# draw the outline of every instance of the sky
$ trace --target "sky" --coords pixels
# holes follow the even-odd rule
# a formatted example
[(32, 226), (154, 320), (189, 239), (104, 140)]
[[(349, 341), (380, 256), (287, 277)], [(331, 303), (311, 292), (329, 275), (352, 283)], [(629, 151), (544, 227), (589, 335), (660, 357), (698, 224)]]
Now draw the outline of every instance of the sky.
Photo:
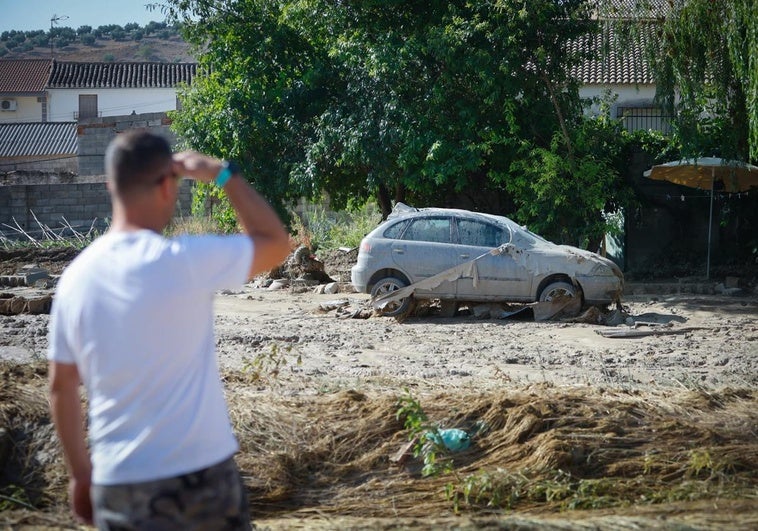
[(42, 29), (49, 30), (53, 16), (69, 18), (57, 21), (57, 27), (70, 27), (74, 29), (87, 25), (95, 28), (102, 25), (113, 24), (123, 25), (134, 22), (142, 26), (151, 21), (163, 21), (164, 17), (159, 8), (149, 12), (145, 5), (149, 3), (160, 3), (161, 0), (0, 0), (0, 31), (13, 30), (29, 31)]

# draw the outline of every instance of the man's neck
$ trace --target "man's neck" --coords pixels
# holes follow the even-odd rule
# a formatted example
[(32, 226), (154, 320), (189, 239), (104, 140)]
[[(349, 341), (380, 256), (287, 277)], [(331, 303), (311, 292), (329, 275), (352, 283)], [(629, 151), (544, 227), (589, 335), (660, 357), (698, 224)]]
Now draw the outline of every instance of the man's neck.
[(156, 219), (150, 219), (152, 216), (141, 215), (141, 211), (133, 212), (121, 205), (114, 204), (113, 209), (113, 216), (109, 232), (134, 232), (144, 230), (150, 230), (158, 233), (162, 233), (164, 227)]

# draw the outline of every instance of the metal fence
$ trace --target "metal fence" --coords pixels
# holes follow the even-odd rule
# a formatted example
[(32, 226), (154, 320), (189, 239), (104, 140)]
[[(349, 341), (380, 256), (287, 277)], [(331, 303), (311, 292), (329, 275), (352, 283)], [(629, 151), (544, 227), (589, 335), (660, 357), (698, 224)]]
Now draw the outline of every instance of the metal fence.
[(660, 131), (667, 134), (671, 132), (671, 116), (663, 112), (660, 108), (654, 107), (620, 107), (617, 108), (617, 117), (621, 119), (627, 131), (631, 132), (639, 130), (653, 130)]

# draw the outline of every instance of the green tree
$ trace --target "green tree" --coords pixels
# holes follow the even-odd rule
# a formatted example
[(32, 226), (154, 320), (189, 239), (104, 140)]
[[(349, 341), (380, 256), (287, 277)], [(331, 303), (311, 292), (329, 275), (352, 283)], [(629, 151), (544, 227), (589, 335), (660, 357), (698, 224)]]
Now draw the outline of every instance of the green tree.
[[(644, 46), (656, 81), (657, 98), (676, 118), (677, 133), (685, 156), (719, 155), (733, 158), (758, 160), (758, 16), (758, 0), (670, 0), (660, 12), (654, 0), (640, 0), (622, 5), (623, 12), (619, 13), (618, 3), (613, 0), (599, 0), (607, 6), (619, 31), (631, 36), (623, 45)], [(639, 19), (649, 21), (655, 19), (653, 23), (639, 24)], [(632, 23), (626, 22), (630, 16), (638, 21)]]
[(81, 35), (80, 39), (83, 45), (92, 46), (96, 43), (96, 38), (94, 34), (90, 33), (86, 33)]
[[(569, 75), (570, 67), (583, 59), (575, 42), (596, 29), (585, 0), (498, 1), (491, 3), (463, 1), (352, 1), (302, 0), (286, 2), (251, 0), (236, 2), (170, 1), (169, 17), (184, 24), (186, 38), (204, 50), (200, 60), (213, 72), (196, 83), (173, 123), (191, 146), (245, 159), (254, 176), (269, 175), (265, 192), (277, 201), (303, 194), (314, 198), (326, 191), (336, 207), (376, 196), (386, 216), (393, 200), (474, 208), (509, 214), (517, 208), (522, 221), (545, 218), (543, 210), (563, 209), (550, 218), (553, 236), (587, 242), (598, 229), (602, 209), (611, 206), (618, 176), (609, 146), (591, 141), (593, 124), (584, 124), (577, 86)], [(594, 228), (581, 234), (559, 230), (566, 223)], [(525, 207), (535, 197), (559, 193), (560, 197), (545, 198), (536, 211)], [(585, 202), (574, 200), (581, 194), (592, 194)], [(597, 186), (583, 186), (594, 179), (602, 180)]]
[(291, 28), (282, 23), (282, 13), (276, 2), (261, 2), (248, 1), (235, 3), (232, 11), (220, 2), (193, 2), (192, 10), (171, 12), (172, 17), (192, 16), (185, 24), (187, 40), (199, 48), (205, 48), (199, 59), (206, 75), (197, 77), (191, 90), (185, 92), (182, 99), (182, 110), (174, 114), (174, 127), (189, 146), (218, 156), (237, 160), (258, 189), (285, 215), (284, 201), (298, 197), (301, 193), (290, 186), (289, 174), (291, 166), (302, 157), (302, 147), (306, 142), (310, 106), (320, 97), (308, 89), (311, 72), (309, 47)]
[(144, 30), (146, 35), (149, 35), (157, 31), (166, 27), (166, 24), (162, 22), (150, 21), (145, 25)]

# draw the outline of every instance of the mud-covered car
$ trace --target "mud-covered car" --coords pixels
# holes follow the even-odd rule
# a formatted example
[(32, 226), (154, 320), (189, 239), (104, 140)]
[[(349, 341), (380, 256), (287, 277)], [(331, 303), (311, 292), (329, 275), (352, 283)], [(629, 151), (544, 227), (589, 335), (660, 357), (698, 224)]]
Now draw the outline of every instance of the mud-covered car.
[(623, 274), (614, 262), (597, 254), (571, 246), (553, 244), (505, 217), (455, 209), (429, 208), (415, 208), (399, 203), (388, 218), (361, 241), (356, 265), (351, 269), (351, 281), (357, 291), (370, 294), (375, 298), (387, 298), (390, 293), (401, 289), (408, 295), (383, 305), (383, 312), (388, 315), (400, 315), (407, 311), (413, 299), (439, 299), (448, 305), (461, 302), (524, 302), (549, 301), (558, 296), (581, 297), (584, 305), (607, 305), (618, 300), (623, 290)]

